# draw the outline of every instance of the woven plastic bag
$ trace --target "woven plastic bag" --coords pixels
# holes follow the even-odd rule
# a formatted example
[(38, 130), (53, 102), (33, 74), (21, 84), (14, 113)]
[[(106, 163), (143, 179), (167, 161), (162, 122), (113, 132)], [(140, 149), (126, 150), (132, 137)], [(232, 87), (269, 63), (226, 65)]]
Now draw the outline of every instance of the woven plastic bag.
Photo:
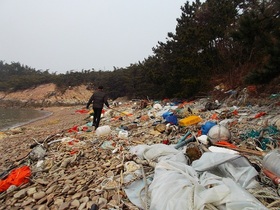
[(19, 186), (28, 182), (30, 180), (28, 179), (31, 175), (31, 171), (29, 166), (22, 166), (22, 167), (15, 169), (12, 171), (11, 172), (6, 179), (2, 180), (0, 180), (0, 192), (4, 192), (5, 191), (12, 185)]

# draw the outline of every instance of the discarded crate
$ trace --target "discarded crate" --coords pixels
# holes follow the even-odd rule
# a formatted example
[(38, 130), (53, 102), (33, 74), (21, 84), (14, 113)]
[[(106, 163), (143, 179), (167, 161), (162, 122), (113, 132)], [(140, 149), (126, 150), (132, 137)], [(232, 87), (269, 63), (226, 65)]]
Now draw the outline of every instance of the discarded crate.
[(180, 120), (179, 121), (179, 126), (188, 126), (196, 124), (202, 121), (202, 117), (201, 119), (199, 116), (192, 115), (194, 116), (191, 116), (184, 118)]

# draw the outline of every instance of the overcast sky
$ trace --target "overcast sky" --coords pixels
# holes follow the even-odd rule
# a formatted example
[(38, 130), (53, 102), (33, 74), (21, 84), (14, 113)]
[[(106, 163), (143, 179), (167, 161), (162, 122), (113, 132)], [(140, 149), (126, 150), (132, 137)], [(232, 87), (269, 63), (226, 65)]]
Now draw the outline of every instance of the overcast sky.
[(38, 70), (47, 70), (51, 73), (55, 72), (60, 73), (64, 73), (71, 70), (80, 71), (83, 69), (108, 70), (113, 70), (113, 67), (119, 68), (126, 67), (143, 60), (150, 55), (153, 55), (152, 48), (156, 46), (158, 41), (166, 42), (167, 32), (175, 32), (175, 28), (177, 23), (176, 18), (180, 18), (182, 12), (180, 8), (186, 3), (186, 0), (0, 0), (0, 6), (1, 10), (0, 17), (0, 59), (6, 63), (17, 62), (29, 66)]

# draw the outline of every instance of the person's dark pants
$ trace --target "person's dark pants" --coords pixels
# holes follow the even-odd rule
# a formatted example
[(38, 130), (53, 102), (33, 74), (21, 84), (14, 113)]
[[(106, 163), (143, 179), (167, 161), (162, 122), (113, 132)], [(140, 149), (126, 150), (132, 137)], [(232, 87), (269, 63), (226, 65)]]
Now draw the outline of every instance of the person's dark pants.
[(100, 121), (102, 110), (102, 108), (93, 108), (94, 113), (93, 120), (93, 124), (91, 125), (95, 126), (96, 130), (98, 128)]

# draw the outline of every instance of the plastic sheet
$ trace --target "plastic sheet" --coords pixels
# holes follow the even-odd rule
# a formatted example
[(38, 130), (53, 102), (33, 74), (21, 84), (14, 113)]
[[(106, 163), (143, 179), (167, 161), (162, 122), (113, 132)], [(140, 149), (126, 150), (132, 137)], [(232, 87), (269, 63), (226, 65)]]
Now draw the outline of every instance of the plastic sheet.
[[(163, 210), (161, 209), (176, 210), (180, 209), (191, 210), (195, 209), (202, 210), (210, 206), (220, 209), (235, 210), (243, 209), (248, 210), (254, 209), (263, 210), (267, 208), (252, 195), (244, 189), (256, 187), (258, 183), (255, 179), (257, 173), (247, 160), (239, 155), (207, 152), (199, 159), (193, 162), (192, 166), (186, 165), (186, 160), (181, 155), (182, 153), (171, 146), (163, 145), (154, 145), (150, 146), (144, 145), (139, 145), (131, 149), (131, 151), (136, 151), (140, 157), (150, 160), (157, 160), (153, 180), (149, 186), (150, 202), (150, 210)], [(130, 200), (140, 208), (143, 208), (143, 201), (143, 193), (140, 198), (136, 196), (144, 188), (143, 180), (139, 180), (133, 183), (125, 190)]]
[(212, 152), (223, 153), (234, 154), (238, 154), (239, 152), (229, 149), (215, 146), (211, 146), (207, 148)]
[[(146, 197), (145, 195), (145, 191), (143, 190), (145, 186), (145, 183), (143, 179), (141, 179), (133, 182), (129, 185), (124, 188), (124, 190), (130, 201), (135, 205), (141, 209), (144, 209), (144, 201)], [(142, 174), (140, 169), (139, 169), (133, 173), (130, 173), (124, 174), (124, 183), (125, 183), (129, 182), (135, 178), (135, 176), (141, 176), (141, 174)], [(146, 178), (147, 185), (148, 184), (150, 184), (152, 180), (152, 176)], [(151, 201), (146, 201), (149, 202)]]
[(180, 162), (187, 163), (186, 159), (182, 151), (180, 151), (174, 148), (174, 146), (170, 145), (160, 144), (148, 145), (142, 144), (144, 145), (138, 145), (130, 148), (130, 153), (137, 155), (140, 159), (146, 159), (146, 160), (159, 162), (161, 160), (172, 159)]
[(154, 161), (158, 162), (164, 160), (172, 160), (180, 162), (187, 164), (187, 161), (182, 151), (180, 151), (176, 149), (172, 146), (171, 145), (159, 144), (155, 144), (150, 146), (143, 151), (143, 157), (147, 160)]
[(151, 195), (151, 201), (150, 210), (168, 209), (170, 210), (185, 209), (189, 210), (198, 209), (205, 209), (205, 206), (212, 205), (220, 209), (229, 209), (233, 210), (248, 209), (266, 209), (263, 205), (250, 194), (231, 179), (217, 176), (208, 172), (203, 173), (200, 177), (192, 167), (173, 161), (161, 161), (156, 168), (154, 179), (149, 188)]
[(232, 178), (237, 183), (244, 188), (248, 189), (258, 187), (259, 185), (255, 178), (258, 174), (258, 173), (253, 166), (251, 166), (248, 160), (242, 156), (238, 154), (217, 153), (211, 152), (205, 152), (200, 159), (193, 162), (192, 165), (196, 171), (200, 172), (209, 171), (219, 176)]
[(280, 154), (280, 149), (275, 149), (273, 150), (272, 150), (268, 153), (265, 156), (262, 163), (265, 168), (272, 172), (279, 177), (280, 177), (280, 170), (279, 166)]
[[(198, 174), (194, 168), (185, 164), (170, 160), (166, 161), (160, 161), (156, 166), (155, 173), (153, 181), (149, 187), (149, 191), (151, 194), (151, 199), (150, 210), (157, 210), (164, 209), (175, 210), (180, 209), (191, 210), (195, 209), (202, 210), (207, 206), (211, 205), (219, 209), (236, 210), (267, 209), (265, 206), (232, 179), (222, 175), (222, 173), (218, 176), (207, 171)], [(245, 179), (240, 182), (245, 184), (249, 181)], [(206, 158), (203, 158), (198, 161), (204, 162)], [(219, 156), (223, 156), (224, 154), (217, 153)], [(229, 157), (225, 159), (229, 161)], [(228, 161), (224, 161), (225, 164)]]

